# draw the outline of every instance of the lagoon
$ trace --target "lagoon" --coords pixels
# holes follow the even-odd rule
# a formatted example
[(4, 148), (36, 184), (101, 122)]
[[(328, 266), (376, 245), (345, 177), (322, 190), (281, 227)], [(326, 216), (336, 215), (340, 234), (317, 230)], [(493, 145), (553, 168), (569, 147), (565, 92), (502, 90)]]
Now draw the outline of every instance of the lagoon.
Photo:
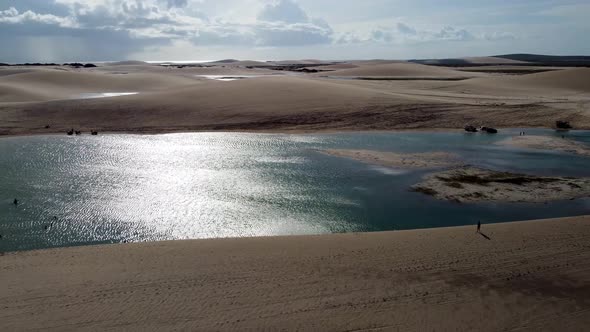
[[(321, 149), (366, 149), (399, 152), (447, 151), (459, 154), (465, 163), (490, 169), (543, 175), (590, 176), (590, 159), (567, 153), (509, 148), (494, 143), (517, 134), (522, 129), (502, 130), (500, 135), (468, 134), (457, 132), (406, 132), (315, 134), (195, 133), (155, 135), (110, 134), (99, 136), (48, 136), (6, 137), (0, 139), (0, 251), (10, 251), (92, 244), (207, 238), (285, 235), (410, 229), (474, 224), (480, 219), (483, 223), (580, 215), (590, 212), (589, 198), (543, 204), (507, 203), (461, 204), (439, 200), (407, 190), (430, 171), (380, 167), (320, 153)], [(590, 144), (590, 131), (567, 132), (568, 137)], [(550, 130), (528, 129), (528, 135), (559, 135)], [(19, 198), (20, 206), (11, 205), (14, 198)]]

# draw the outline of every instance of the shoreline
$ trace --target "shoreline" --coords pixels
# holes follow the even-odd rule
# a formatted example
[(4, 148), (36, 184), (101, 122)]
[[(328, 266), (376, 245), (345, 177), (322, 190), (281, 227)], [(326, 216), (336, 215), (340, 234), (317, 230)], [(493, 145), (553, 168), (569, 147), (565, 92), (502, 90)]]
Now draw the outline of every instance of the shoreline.
[[(192, 129), (188, 128), (172, 129), (160, 128), (162, 129), (132, 129), (110, 130), (102, 131), (98, 129), (99, 135), (104, 134), (139, 135), (156, 135), (177, 134), (200, 133), (241, 133), (264, 134), (292, 134), (296, 135), (315, 134), (367, 133), (401, 133), (405, 132), (412, 133), (427, 133), (431, 132), (442, 133), (460, 133), (472, 135), (478, 135), (482, 133), (466, 133), (463, 128), (427, 127), (423, 128), (405, 128), (377, 129), (373, 130), (369, 129), (334, 128), (318, 129), (291, 129), (287, 128), (283, 129)], [(0, 139), (6, 137), (48, 136), (65, 135), (65, 130), (41, 132), (42, 128), (37, 131), (30, 131), (19, 133), (0, 133)], [(555, 128), (538, 126), (540, 127), (497, 127), (498, 130), (535, 129), (548, 130), (555, 130)], [(583, 131), (590, 131), (590, 127), (569, 130), (570, 132)], [(90, 129), (84, 129), (82, 136), (90, 136)]]
[(61, 330), (82, 329), (143, 328), (208, 330), (273, 328), (317, 330), (361, 330), (365, 329), (440, 330), (576, 330), (590, 323), (590, 318), (582, 313), (590, 309), (590, 249), (590, 215), (575, 217), (482, 225), (482, 234), (475, 233), (476, 225), (388, 232), (231, 239), (190, 240), (76, 247), (7, 253), (0, 257), (0, 281), (4, 286), (0, 291), (0, 304), (4, 309), (0, 327), (5, 330), (45, 328)]
[(508, 138), (497, 143), (497, 144), (514, 148), (537, 150), (559, 151), (560, 152), (575, 154), (581, 156), (590, 157), (590, 146), (573, 140), (568, 138), (551, 137), (534, 135), (530, 135), (528, 136), (516, 136)]
[[(248, 236), (250, 237), (229, 237), (209, 238), (187, 239), (168, 240), (139, 242), (117, 243), (90, 244), (59, 247), (54, 247), (38, 249), (10, 251), (0, 252), (0, 257), (10, 255), (49, 251), (57, 251), (80, 248), (94, 248), (105, 247), (153, 245), (160, 244), (167, 244), (196, 242), (235, 241), (262, 240), (281, 240), (314, 239), (320, 239), (324, 237), (341, 236), (353, 235), (356, 236), (360, 235), (397, 234), (426, 232), (440, 230), (446, 230), (450, 231), (465, 228), (475, 228), (476, 222), (472, 225), (447, 226), (441, 227), (419, 228), (395, 230), (359, 232), (331, 233), (327, 234), (291, 235)], [(579, 215), (542, 219), (516, 220), (501, 222), (496, 222), (486, 223), (485, 226), (496, 226), (524, 223), (532, 223), (546, 221), (552, 221), (582, 218), (590, 220), (590, 214), (586, 215)]]

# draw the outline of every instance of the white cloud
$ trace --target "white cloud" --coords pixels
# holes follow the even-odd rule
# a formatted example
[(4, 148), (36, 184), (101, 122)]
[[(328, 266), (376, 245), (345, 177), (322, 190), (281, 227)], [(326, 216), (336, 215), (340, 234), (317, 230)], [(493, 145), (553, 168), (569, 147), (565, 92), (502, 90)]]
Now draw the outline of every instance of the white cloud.
[(486, 40), (492, 41), (503, 40), (510, 40), (517, 39), (517, 37), (515, 34), (507, 32), (493, 32), (489, 33), (484, 33), (482, 37)]
[(266, 5), (258, 15), (258, 20), (263, 21), (275, 22), (296, 23), (306, 23), (310, 20), (307, 14), (298, 4), (291, 0), (278, 0), (277, 2), (271, 3)]
[(393, 44), (397, 45), (411, 43), (424, 43), (446, 41), (451, 41), (464, 42), (476, 40), (486, 40), (491, 41), (505, 39), (516, 39), (515, 35), (505, 32), (492, 32), (481, 34), (476, 34), (471, 32), (466, 29), (449, 26), (445, 26), (437, 30), (431, 29), (418, 29), (402, 22), (399, 22), (392, 26), (380, 26), (372, 30), (367, 34), (364, 37), (354, 32), (348, 32), (344, 34), (340, 34), (336, 41), (339, 43), (374, 43)]
[(588, 48), (587, 43), (580, 42), (590, 31), (587, 18), (588, 4), (572, 0), (562, 5), (556, 1), (520, 3), (516, 6), (494, 3), (480, 4), (474, 1), (467, 6), (444, 5), (434, 0), (423, 0), (398, 6), (394, 0), (349, 1), (329, 0), (62, 0), (0, 0), (0, 44), (11, 46), (0, 48), (0, 61), (44, 58), (46, 53), (56, 57), (64, 55), (57, 47), (50, 52), (45, 50), (53, 45), (72, 45), (72, 57), (99, 59), (125, 58), (131, 54), (136, 55), (149, 48), (150, 54), (156, 54), (155, 49), (165, 47), (168, 55), (177, 46), (180, 57), (190, 45), (206, 52), (211, 49), (228, 51), (227, 57), (238, 57), (242, 54), (263, 54), (275, 58), (281, 54), (291, 55), (307, 52), (309, 57), (315, 57), (314, 52), (352, 58), (357, 56), (390, 57), (403, 50), (415, 58), (426, 53), (430, 58), (437, 55), (430, 48), (440, 51), (447, 58), (449, 53), (470, 52), (502, 52), (498, 48), (551, 53), (584, 53)]
[(417, 30), (403, 23), (399, 22), (397, 24), (397, 29), (400, 33), (405, 34), (413, 35), (417, 34)]
[(0, 12), (0, 23), (20, 24), (24, 24), (32, 22), (39, 23), (47, 24), (58, 25), (62, 27), (72, 27), (76, 24), (70, 18), (66, 17), (60, 17), (50, 14), (38, 14), (33, 12), (29, 10), (25, 12), (21, 13), (13, 7), (8, 9)]

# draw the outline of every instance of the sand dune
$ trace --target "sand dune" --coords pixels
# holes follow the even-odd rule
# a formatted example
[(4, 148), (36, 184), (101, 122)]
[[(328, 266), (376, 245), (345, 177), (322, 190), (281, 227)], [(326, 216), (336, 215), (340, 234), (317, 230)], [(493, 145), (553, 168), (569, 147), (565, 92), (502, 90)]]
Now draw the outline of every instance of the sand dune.
[(47, 69), (40, 69), (2, 77), (0, 81), (0, 97), (4, 102), (29, 101), (42, 101), (71, 98), (77, 94), (84, 93), (153, 91), (163, 89), (171, 89), (197, 83), (195, 79), (178, 75), (160, 75), (146, 72), (121, 74), (99, 73), (92, 71), (82, 71)]
[(204, 63), (204, 65), (229, 66), (230, 67), (250, 66), (261, 67), (268, 66), (272, 66), (273, 64), (272, 62), (268, 62), (249, 60), (243, 60), (228, 59), (224, 60), (216, 61), (212, 62)]
[(330, 76), (349, 77), (463, 77), (471, 75), (450, 69), (439, 67), (429, 66), (411, 63), (402, 63), (377, 64), (375, 65), (367, 65), (356, 68), (337, 70), (329, 73)]
[(289, 60), (271, 61), (271, 63), (278, 65), (312, 65), (325, 64), (329, 64), (332, 62), (330, 61), (326, 61), (314, 59), (304, 59), (300, 60)]
[(297, 111), (311, 110), (318, 107), (335, 106), (352, 103), (359, 105), (370, 103), (371, 98), (377, 98), (379, 93), (368, 89), (364, 89), (352, 86), (342, 85), (337, 82), (313, 80), (297, 77), (270, 76), (240, 80), (229, 82), (212, 82), (206, 85), (192, 86), (145, 97), (145, 99), (156, 99), (167, 98), (172, 103), (183, 103), (195, 99), (200, 101), (197, 107), (202, 108), (209, 106), (223, 108), (239, 107), (246, 111), (261, 108), (277, 110), (286, 107)]
[(0, 83), (0, 102), (22, 102), (39, 101), (43, 101), (52, 100), (56, 96), (49, 91), (41, 89), (31, 89), (31, 86)]
[[(41, 67), (13, 67), (0, 69), (0, 134), (14, 134), (62, 131), (66, 128), (153, 132), (196, 130), (358, 130), (436, 128), (462, 128), (467, 122), (497, 126), (552, 126), (556, 120), (568, 120), (577, 128), (590, 128), (590, 113), (585, 111), (590, 103), (587, 87), (588, 69), (574, 69), (521, 76), (463, 72), (447, 68), (396, 61), (373, 60), (332, 64), (341, 68), (327, 73), (309, 74), (231, 66), (224, 63), (207, 67), (166, 67), (150, 64), (122, 64), (118, 66), (102, 65), (96, 68), (84, 69)], [(467, 76), (478, 77), (460, 81), (405, 80), (385, 81), (340, 80), (322, 77), (327, 75), (350, 77), (383, 77), (452, 79)], [(95, 100), (68, 100), (81, 93), (139, 92), (139, 95)], [(218, 82), (202, 77), (204, 75), (241, 75), (266, 77), (227, 82)], [(44, 129), (46, 125), (52, 126), (49, 131)]]
[(360, 66), (350, 63), (341, 63), (337, 64), (325, 65), (322, 66), (310, 67), (310, 69), (327, 70), (334, 71), (332, 70), (348, 69), (357, 68)]
[(465, 85), (479, 86), (484, 89), (509, 91), (512, 90), (536, 90), (544, 94), (548, 92), (555, 94), (565, 91), (576, 93), (584, 92), (589, 94), (590, 90), (590, 68), (574, 68), (570, 69), (557, 70), (520, 76), (509, 75), (478, 78), (465, 83)]
[(0, 258), (0, 304), (2, 311), (0, 331), (45, 329), (59, 331), (72, 330), (217, 330), (398, 331), (584, 331), (590, 324), (590, 216), (541, 221), (483, 225), (481, 234), (475, 233), (475, 226), (366, 234), (344, 234), (302, 237), (203, 240), (83, 247), (3, 254)]
[(487, 57), (467, 57), (459, 58), (439, 59), (413, 60), (413, 62), (425, 64), (430, 65), (439, 65), (443, 66), (447, 65), (451, 66), (455, 66), (463, 64), (468, 65), (520, 65), (527, 64), (528, 62), (498, 57), (489, 56)]
[(106, 63), (106, 65), (111, 66), (124, 66), (143, 65), (148, 65), (148, 63), (143, 61), (131, 60), (126, 61), (112, 62)]
[(517, 77), (512, 81), (524, 86), (548, 88), (548, 89), (569, 90), (575, 90), (583, 92), (590, 92), (590, 68), (575, 68), (573, 69), (568, 69), (534, 74)]
[(361, 66), (380, 65), (391, 64), (404, 63), (408, 63), (408, 62), (401, 60), (388, 60), (378, 59), (375, 59), (371, 60), (356, 60), (348, 62), (357, 66)]
[(0, 67), (0, 77), (12, 75), (25, 73), (33, 71), (33, 69), (24, 68), (4, 67)]

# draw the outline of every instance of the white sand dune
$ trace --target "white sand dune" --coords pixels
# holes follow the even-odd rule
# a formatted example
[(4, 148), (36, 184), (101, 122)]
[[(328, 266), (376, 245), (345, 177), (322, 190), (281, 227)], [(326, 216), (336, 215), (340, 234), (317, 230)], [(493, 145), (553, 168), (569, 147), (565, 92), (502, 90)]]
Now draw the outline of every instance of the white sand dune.
[[(590, 95), (588, 91), (588, 69), (572, 69), (519, 76), (481, 73), (467, 73), (448, 68), (395, 61), (374, 60), (370, 61), (354, 61), (331, 65), (341, 68), (330, 72), (307, 74), (220, 64), (203, 67), (165, 67), (152, 64), (138, 64), (102, 65), (98, 68), (76, 69), (65, 67), (13, 67), (0, 69), (0, 134), (17, 134), (61, 131), (71, 127), (119, 131), (161, 132), (195, 130), (362, 130), (383, 129), (462, 128), (467, 122), (480, 123), (492, 126), (552, 126), (556, 120), (568, 120), (577, 128), (590, 128)], [(80, 94), (138, 92), (138, 95), (94, 100), (68, 100)], [(325, 78), (321, 76), (405, 78), (409, 80), (382, 81), (341, 80)], [(265, 76), (231, 82), (218, 82), (202, 77), (206, 75), (239, 76)], [(415, 78), (455, 79), (466, 76), (478, 77), (459, 81), (410, 80)], [(43, 129), (47, 125), (52, 126), (49, 131)]]
[(369, 65), (362, 66), (355, 68), (337, 70), (329, 73), (330, 76), (351, 77), (452, 77), (450, 78), (470, 76), (471, 75), (465, 73), (446, 68), (411, 63), (403, 62), (398, 63), (393, 63)]
[(178, 75), (160, 75), (155, 73), (141, 72), (118, 74), (84, 71), (45, 69), (40, 69), (2, 77), (0, 81), (0, 97), (4, 102), (27, 101), (44, 101), (60, 99), (67, 99), (81, 93), (106, 92), (151, 91), (163, 89), (171, 89), (196, 83), (195, 79)]
[(575, 68), (573, 69), (567, 69), (563, 70), (546, 72), (516, 77), (511, 81), (521, 85), (533, 87), (562, 90), (574, 90), (582, 92), (590, 93), (590, 68)]
[(404, 63), (408, 63), (408, 62), (401, 60), (388, 60), (378, 59), (375, 59), (371, 60), (356, 60), (348, 62), (357, 66), (365, 66), (378, 65), (393, 64)]
[(575, 68), (571, 69), (564, 69), (518, 76), (509, 75), (478, 78), (464, 84), (491, 90), (492, 91), (496, 89), (506, 91), (515, 90), (535, 90), (544, 92), (549, 91), (552, 93), (559, 93), (564, 91), (590, 93), (590, 68)]
[(46, 329), (51, 330), (294, 330), (317, 331), (369, 331), (380, 330), (425, 331), (584, 331), (590, 324), (590, 249), (590, 216), (551, 220), (483, 225), (481, 235), (475, 232), (476, 226), (364, 234), (345, 234), (299, 237), (201, 240), (69, 248), (4, 254), (0, 259), (0, 306), (2, 310), (1, 331)]

